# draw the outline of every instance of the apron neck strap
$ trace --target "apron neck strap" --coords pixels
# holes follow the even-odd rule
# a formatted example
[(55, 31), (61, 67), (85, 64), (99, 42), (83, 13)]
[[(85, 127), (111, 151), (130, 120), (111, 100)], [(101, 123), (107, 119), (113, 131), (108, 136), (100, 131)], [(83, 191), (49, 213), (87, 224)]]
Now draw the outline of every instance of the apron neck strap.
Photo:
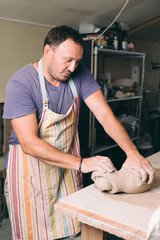
[(42, 62), (42, 58), (41, 58), (38, 63), (38, 72), (40, 83), (41, 90), (42, 94), (43, 101), (46, 105), (48, 102), (47, 93), (46, 89), (45, 82), (43, 74)]
[(68, 82), (69, 84), (74, 98), (78, 96), (77, 90), (74, 83), (73, 79), (70, 77), (68, 80)]

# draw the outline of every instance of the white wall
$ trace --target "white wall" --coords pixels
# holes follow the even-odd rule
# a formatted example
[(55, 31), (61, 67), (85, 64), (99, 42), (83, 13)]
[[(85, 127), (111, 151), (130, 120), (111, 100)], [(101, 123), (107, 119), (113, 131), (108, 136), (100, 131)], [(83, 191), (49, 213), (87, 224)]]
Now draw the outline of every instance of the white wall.
[(49, 28), (24, 24), (5, 21), (0, 20), (0, 101), (4, 101), (5, 97), (5, 88), (8, 81), (12, 74), (17, 70), (27, 64), (35, 61), (39, 59), (42, 55), (42, 51), (44, 39), (46, 35), (49, 30)]

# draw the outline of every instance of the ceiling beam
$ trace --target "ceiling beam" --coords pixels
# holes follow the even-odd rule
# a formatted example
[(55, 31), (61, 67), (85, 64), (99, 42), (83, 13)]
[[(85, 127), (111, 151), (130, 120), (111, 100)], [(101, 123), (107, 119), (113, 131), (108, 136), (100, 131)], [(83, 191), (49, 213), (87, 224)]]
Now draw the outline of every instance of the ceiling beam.
[(142, 30), (148, 27), (152, 26), (152, 25), (160, 22), (160, 17), (157, 17), (149, 21), (147, 21), (147, 22), (136, 27), (132, 29), (127, 32), (127, 35), (130, 35)]

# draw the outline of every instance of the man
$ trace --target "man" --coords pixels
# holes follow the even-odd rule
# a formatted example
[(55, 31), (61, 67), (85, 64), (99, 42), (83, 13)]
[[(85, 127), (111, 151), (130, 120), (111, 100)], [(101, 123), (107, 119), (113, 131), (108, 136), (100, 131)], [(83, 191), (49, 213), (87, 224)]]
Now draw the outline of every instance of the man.
[(81, 172), (86, 173), (96, 170), (114, 172), (114, 167), (109, 158), (101, 156), (96, 156), (82, 159), (80, 156), (78, 133), (77, 129), (80, 106), (82, 99), (94, 114), (105, 130), (117, 143), (123, 149), (127, 156), (124, 166), (138, 169), (142, 176), (143, 180), (149, 183), (153, 182), (154, 171), (148, 161), (141, 156), (123, 128), (114, 115), (105, 100), (99, 86), (85, 66), (81, 62), (83, 52), (82, 39), (76, 31), (66, 26), (60, 26), (50, 30), (45, 39), (42, 59), (26, 66), (14, 74), (7, 85), (6, 92), (6, 97), (3, 117), (10, 119), (13, 129), (10, 139), (10, 149), (8, 155), (8, 163), (4, 163), (8, 170), (7, 175), (9, 190), (9, 204), (11, 208), (10, 214), (12, 225), (13, 239), (57, 239), (76, 234), (80, 231), (79, 223), (74, 219), (70, 219), (54, 212), (54, 203), (61, 198), (66, 196), (82, 188), (82, 181)]

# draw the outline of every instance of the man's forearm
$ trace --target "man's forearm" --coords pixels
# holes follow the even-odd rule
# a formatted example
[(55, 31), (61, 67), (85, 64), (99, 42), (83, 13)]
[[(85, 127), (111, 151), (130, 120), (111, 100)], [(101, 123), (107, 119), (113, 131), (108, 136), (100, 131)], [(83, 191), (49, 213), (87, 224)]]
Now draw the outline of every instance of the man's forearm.
[(103, 125), (104, 129), (109, 136), (115, 141), (126, 154), (128, 157), (130, 154), (134, 154), (132, 153), (137, 152), (137, 150), (135, 146), (131, 140), (125, 129), (115, 116), (112, 116), (112, 118), (110, 120), (106, 118), (106, 120)]
[(71, 169), (78, 170), (79, 167), (80, 157), (75, 156), (71, 154), (61, 151), (52, 146), (48, 143), (41, 139), (35, 137), (35, 138), (31, 140), (30, 144), (27, 144), (27, 146), (22, 146), (22, 148), (25, 153), (37, 158), (45, 163), (49, 165), (58, 167)]

